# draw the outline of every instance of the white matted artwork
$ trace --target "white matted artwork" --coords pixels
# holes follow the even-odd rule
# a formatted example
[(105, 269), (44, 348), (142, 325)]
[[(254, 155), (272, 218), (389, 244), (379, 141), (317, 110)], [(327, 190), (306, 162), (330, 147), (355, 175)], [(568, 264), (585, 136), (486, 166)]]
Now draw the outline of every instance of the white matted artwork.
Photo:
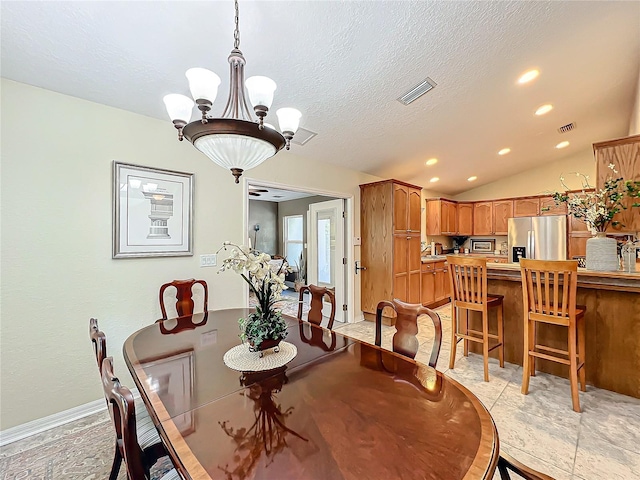
[(193, 174), (121, 163), (113, 161), (113, 258), (168, 256), (193, 256), (192, 243)]

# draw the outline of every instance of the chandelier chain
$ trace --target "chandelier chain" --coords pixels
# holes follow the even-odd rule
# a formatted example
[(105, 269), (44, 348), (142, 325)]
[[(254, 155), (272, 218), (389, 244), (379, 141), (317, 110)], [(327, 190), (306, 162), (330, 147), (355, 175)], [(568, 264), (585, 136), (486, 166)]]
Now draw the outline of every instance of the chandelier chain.
[(234, 41), (234, 47), (235, 49), (239, 49), (240, 42), (239, 25), (239, 9), (238, 0), (235, 0), (235, 20)]

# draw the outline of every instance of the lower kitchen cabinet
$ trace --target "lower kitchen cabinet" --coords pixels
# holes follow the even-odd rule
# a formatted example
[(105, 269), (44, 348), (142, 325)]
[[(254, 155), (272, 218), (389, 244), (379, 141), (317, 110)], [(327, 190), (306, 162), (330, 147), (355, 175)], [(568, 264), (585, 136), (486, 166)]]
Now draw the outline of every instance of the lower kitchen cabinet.
[(420, 301), (424, 306), (436, 306), (441, 305), (449, 301), (450, 290), (447, 263), (444, 261), (423, 264), (421, 276), (422, 276), (421, 296)]

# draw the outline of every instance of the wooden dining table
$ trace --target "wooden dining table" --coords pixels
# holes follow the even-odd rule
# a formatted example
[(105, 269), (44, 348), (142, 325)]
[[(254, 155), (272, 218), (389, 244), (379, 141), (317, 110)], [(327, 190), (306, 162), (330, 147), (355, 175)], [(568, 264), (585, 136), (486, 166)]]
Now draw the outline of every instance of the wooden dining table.
[(288, 334), (285, 341), (297, 346), (297, 355), (286, 365), (268, 371), (240, 372), (227, 367), (223, 361), (224, 353), (240, 343), (238, 319), (247, 315), (250, 309), (228, 309), (197, 314), (152, 324), (132, 334), (124, 343), (124, 358), (141, 395), (176, 468), (185, 479), (443, 479), (492, 479), (500, 451), (497, 430), (487, 409), (468, 389), (435, 369), (389, 351), (287, 316)]

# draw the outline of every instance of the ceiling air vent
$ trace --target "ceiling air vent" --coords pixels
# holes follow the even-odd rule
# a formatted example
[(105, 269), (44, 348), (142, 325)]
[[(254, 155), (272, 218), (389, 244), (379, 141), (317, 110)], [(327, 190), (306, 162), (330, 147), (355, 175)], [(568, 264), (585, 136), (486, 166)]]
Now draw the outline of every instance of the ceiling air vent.
[(567, 124), (558, 128), (558, 132), (562, 134), (573, 130), (577, 127), (576, 126), (574, 122)]
[(291, 142), (298, 145), (304, 145), (314, 137), (318, 134), (316, 133), (301, 127), (299, 127), (294, 136)]
[(407, 92), (397, 99), (401, 104), (408, 105), (426, 93), (434, 88), (437, 84), (431, 79), (428, 76), (426, 79), (418, 84), (412, 88)]

